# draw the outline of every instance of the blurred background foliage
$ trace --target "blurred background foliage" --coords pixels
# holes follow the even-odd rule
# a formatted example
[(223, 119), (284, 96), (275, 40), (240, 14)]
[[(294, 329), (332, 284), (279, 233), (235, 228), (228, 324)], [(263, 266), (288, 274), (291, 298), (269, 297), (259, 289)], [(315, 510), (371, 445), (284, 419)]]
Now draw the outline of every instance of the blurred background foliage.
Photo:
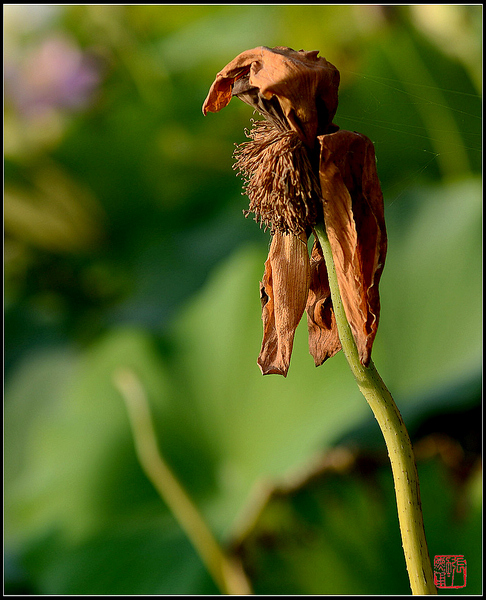
[(6, 592), (36, 594), (209, 594), (218, 592), (197, 555), (137, 464), (124, 404), (112, 381), (119, 367), (132, 368), (145, 388), (154, 414), (162, 452), (220, 540), (240, 556), (257, 594), (407, 594), (409, 590), (399, 535), (391, 475), (381, 435), (340, 354), (316, 370), (308, 353), (305, 322), (298, 328), (289, 378), (262, 377), (255, 362), (262, 342), (258, 291), (270, 237), (241, 215), (247, 204), (231, 166), (234, 143), (243, 142), (251, 115), (247, 106), (234, 100), (221, 114), (202, 117), (201, 106), (216, 73), (241, 51), (260, 45), (316, 49), (341, 70), (340, 104), (335, 121), (341, 128), (359, 131), (374, 141), (385, 199), (390, 249), (382, 281), (382, 319), (373, 358), (401, 410), (416, 446), (430, 554), (464, 554), (469, 566), (466, 594), (481, 592), (481, 222), (482, 6), (455, 5), (376, 6), (279, 5), (5, 5), (4, 10), (5, 140), (5, 518)]

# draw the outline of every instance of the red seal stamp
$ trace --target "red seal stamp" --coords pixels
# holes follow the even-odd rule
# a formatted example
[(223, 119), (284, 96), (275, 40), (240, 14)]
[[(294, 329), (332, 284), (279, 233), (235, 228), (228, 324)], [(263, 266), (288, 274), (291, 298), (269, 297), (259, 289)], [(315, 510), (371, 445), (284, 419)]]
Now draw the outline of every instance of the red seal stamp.
[(467, 564), (464, 555), (438, 555), (434, 557), (434, 583), (437, 588), (446, 589), (456, 589), (466, 587), (467, 575)]

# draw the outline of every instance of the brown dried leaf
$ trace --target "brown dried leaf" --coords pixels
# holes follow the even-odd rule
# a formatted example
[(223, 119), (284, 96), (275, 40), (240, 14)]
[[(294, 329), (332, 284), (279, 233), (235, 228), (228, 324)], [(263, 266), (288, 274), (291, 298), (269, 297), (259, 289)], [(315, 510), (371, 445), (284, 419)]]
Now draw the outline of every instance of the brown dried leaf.
[(336, 354), (341, 348), (332, 302), (325, 260), (320, 246), (317, 239), (313, 245), (310, 262), (310, 282), (309, 293), (306, 307), (309, 338), (309, 345), (310, 353), (314, 359), (316, 366), (320, 365), (326, 360)]
[(281, 374), (286, 376), (289, 367), (295, 331), (305, 309), (309, 286), (309, 259), (307, 245), (307, 239), (304, 233), (299, 237), (293, 235), (276, 232), (273, 237), (268, 258), (265, 264), (265, 271), (261, 287), (262, 315), (264, 331), (262, 347), (258, 360), (259, 365), (263, 374)]
[(320, 178), (324, 209), (324, 219), (334, 258), (339, 285), (344, 307), (358, 350), (362, 364), (368, 366), (371, 356), (371, 349), (378, 326), (380, 307), (378, 285), (384, 265), (387, 243), (382, 194), (376, 170), (373, 143), (363, 135), (345, 131), (338, 132), (318, 137), (321, 145)]

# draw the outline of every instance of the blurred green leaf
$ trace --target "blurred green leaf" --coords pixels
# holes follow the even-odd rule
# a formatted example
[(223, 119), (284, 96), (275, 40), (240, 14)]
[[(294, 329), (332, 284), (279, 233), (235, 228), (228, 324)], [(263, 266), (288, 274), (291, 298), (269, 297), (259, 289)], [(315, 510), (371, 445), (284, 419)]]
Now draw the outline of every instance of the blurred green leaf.
[[(381, 286), (382, 316), (375, 352), (375, 361), (387, 383), (398, 396), (422, 393), (442, 384), (469, 377), (480, 368), (482, 348), (481, 319), (481, 224), (482, 206), (480, 189), (481, 181), (472, 179), (432, 188), (418, 188), (410, 191), (387, 211), (389, 230), (391, 235), (386, 267)], [(406, 225), (402, 219), (405, 210), (409, 211)]]
[[(108, 521), (119, 519), (126, 508), (131, 513), (135, 505), (147, 496), (158, 505), (157, 496), (139, 472), (135, 459), (126, 449), (130, 448), (129, 429), (124, 409), (110, 379), (115, 368), (122, 362), (137, 369), (150, 389), (155, 388), (159, 397), (164, 385), (164, 378), (149, 340), (142, 333), (126, 331), (113, 333), (80, 359), (67, 350), (39, 354), (26, 361), (13, 380), (8, 392), (9, 401), (5, 411), (9, 426), (5, 441), (9, 449), (6, 464), (9, 491), (6, 498), (6, 510), (9, 516), (6, 531), (7, 538), (15, 546), (26, 538), (39, 535), (54, 528), (69, 540), (81, 539)], [(125, 494), (110, 494), (111, 486), (117, 487), (120, 476), (126, 485)]]
[(144, 595), (217, 594), (218, 591), (188, 540), (172, 522), (160, 522), (147, 526), (125, 524), (115, 529), (101, 530), (94, 536), (75, 546), (65, 546), (55, 534), (39, 540), (28, 548), (22, 564), (34, 575), (43, 594), (78, 595)]

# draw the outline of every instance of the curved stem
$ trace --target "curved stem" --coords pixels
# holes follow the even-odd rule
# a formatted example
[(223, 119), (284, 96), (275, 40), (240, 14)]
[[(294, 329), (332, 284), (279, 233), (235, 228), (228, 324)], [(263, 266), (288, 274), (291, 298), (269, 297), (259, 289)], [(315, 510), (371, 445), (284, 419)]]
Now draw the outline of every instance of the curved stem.
[(114, 382), (126, 403), (134, 438), (138, 459), (145, 473), (166, 503), (195, 548), (222, 593), (230, 595), (248, 595), (252, 593), (249, 583), (239, 562), (235, 559), (226, 555), (208, 527), (200, 513), (160, 454), (147, 400), (141, 383), (131, 370), (121, 369), (115, 373)]
[(315, 227), (315, 233), (321, 245), (327, 268), (332, 301), (342, 348), (358, 386), (371, 408), (383, 434), (389, 455), (394, 481), (399, 521), (405, 558), (411, 587), (413, 595), (437, 594), (432, 571), (425, 535), (420, 497), (418, 476), (411, 441), (399, 411), (391, 395), (371, 360), (369, 367), (364, 367), (360, 362), (355, 342), (346, 316), (341, 297), (331, 249), (324, 225), (320, 224)]

